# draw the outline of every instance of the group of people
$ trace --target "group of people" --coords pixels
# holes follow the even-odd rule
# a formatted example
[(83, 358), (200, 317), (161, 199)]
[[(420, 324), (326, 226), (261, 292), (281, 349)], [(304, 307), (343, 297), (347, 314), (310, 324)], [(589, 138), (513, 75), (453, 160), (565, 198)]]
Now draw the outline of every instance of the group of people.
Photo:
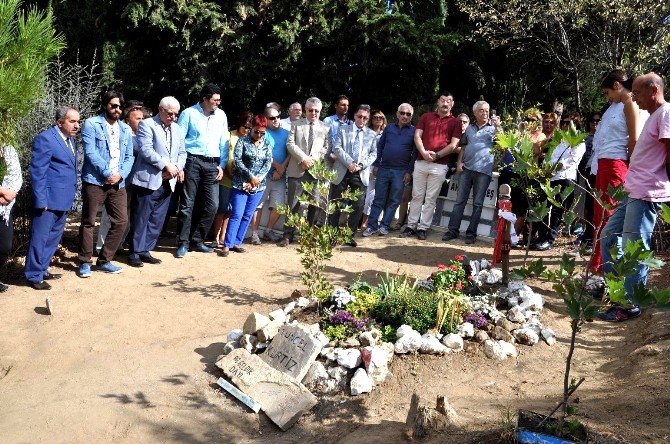
[[(320, 160), (337, 173), (329, 191), (331, 199), (339, 199), (348, 188), (361, 191), (346, 222), (352, 232), (361, 231), (363, 237), (388, 235), (398, 207), (405, 201), (406, 226), (401, 236), (425, 240), (442, 186), (448, 177), (459, 182), (457, 197), (443, 241), (458, 239), (468, 197), (473, 195), (473, 210), (465, 229), (465, 243), (475, 243), (483, 202), (494, 171), (493, 147), (501, 121), (483, 100), (472, 105), (472, 123), (467, 114), (453, 115), (454, 96), (447, 92), (440, 94), (434, 110), (421, 115), (415, 127), (413, 106), (403, 102), (397, 109), (395, 122), (388, 123), (384, 113), (361, 103), (349, 117), (349, 98), (340, 95), (335, 101), (335, 113), (321, 120), (322, 103), (316, 96), (290, 106), (284, 120), (278, 103), (268, 103), (262, 114), (243, 113), (229, 132), (227, 114), (220, 108), (221, 89), (210, 83), (201, 89), (199, 103), (183, 110), (175, 97), (163, 97), (154, 116), (138, 101), (125, 102), (122, 94), (114, 90), (103, 94), (100, 113), (85, 120), (81, 129), (83, 164), (81, 175), (82, 215), (79, 233), (78, 277), (88, 278), (93, 270), (119, 274), (123, 269), (111, 261), (124, 242), (129, 246), (128, 264), (137, 267), (161, 262), (151, 254), (173, 208), (177, 209), (176, 258), (182, 258), (190, 251), (209, 253), (216, 250), (220, 256), (245, 252), (243, 242), (251, 226), (251, 244), (259, 244), (263, 238), (285, 247), (295, 240), (295, 228), (287, 226), (278, 232), (279, 207), (286, 205), (292, 213), (302, 211), (299, 196), (308, 189), (314, 202), (321, 202), (310, 170)], [(590, 170), (586, 177), (607, 198), (607, 188), (623, 182), (629, 194), (625, 204), (620, 203), (613, 217), (595, 203), (592, 218), (597, 231), (591, 234), (596, 251), (590, 266), (602, 273), (611, 261), (609, 248), (623, 231), (625, 238), (641, 237), (647, 248), (659, 201), (670, 200), (670, 188), (665, 167), (670, 158), (663, 149), (670, 126), (661, 78), (652, 74), (633, 80), (615, 70), (603, 79), (602, 86), (612, 105), (605, 112), (591, 115), (591, 133), (586, 142), (572, 148), (563, 140), (546, 161), (559, 165), (550, 185), (563, 188), (578, 180), (578, 171)], [(30, 171), (33, 196), (31, 235), (24, 275), (33, 289), (50, 289), (49, 280), (61, 277), (48, 269), (60, 239), (77, 190), (77, 134), (81, 126), (78, 110), (63, 106), (56, 111), (56, 124), (35, 137)], [(0, 236), (11, 243), (11, 206), (22, 180), (15, 150), (6, 146), (3, 155), (9, 168), (0, 188)], [(538, 159), (542, 159), (559, 119), (556, 113), (526, 115), (527, 124), (542, 122), (532, 134)], [(535, 233), (534, 250), (548, 250), (556, 239), (561, 222), (561, 207), (557, 207)], [(339, 225), (341, 215), (337, 212), (326, 218), (322, 207), (309, 205), (306, 216), (309, 223)], [(512, 191), (518, 232), (522, 232), (528, 200), (520, 189)], [(104, 208), (95, 267), (91, 266), (94, 246), (93, 230), (100, 207)], [(581, 116), (569, 112), (561, 118), (561, 128), (581, 127)], [(500, 182), (512, 181), (514, 160), (505, 157)], [(269, 208), (264, 234), (259, 231), (262, 207)], [(630, 284), (639, 285), (647, 277), (643, 268)], [(645, 207), (628, 214), (624, 207), (638, 204)], [(205, 243), (213, 227), (214, 243)], [(638, 107), (652, 115), (642, 130), (646, 116)], [(354, 248), (358, 243), (353, 237), (347, 244)], [(639, 229), (629, 230), (632, 219)], [(653, 158), (656, 164), (643, 164)]]

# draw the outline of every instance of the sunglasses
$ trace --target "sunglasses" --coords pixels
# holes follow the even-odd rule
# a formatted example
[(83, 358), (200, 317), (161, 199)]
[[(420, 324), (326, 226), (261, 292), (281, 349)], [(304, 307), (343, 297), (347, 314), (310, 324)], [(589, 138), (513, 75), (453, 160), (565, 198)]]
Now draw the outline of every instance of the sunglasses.
[(254, 133), (259, 135), (261, 136), (265, 135), (266, 131), (254, 129), (253, 131)]
[(373, 118), (371, 119), (378, 120), (383, 120), (384, 116), (376, 115), (371, 117)]
[(356, 118), (363, 120), (368, 120), (369, 118), (369, 116), (357, 115), (355, 115), (355, 119)]
[(119, 104), (108, 104), (111, 108), (112, 109), (120, 109), (121, 107), (121, 105)]
[(404, 116), (411, 117), (412, 115), (412, 113), (410, 112), (406, 112), (398, 111), (398, 113), (400, 116)]
[(272, 116), (267, 118), (269, 119), (267, 120), (274, 121), (280, 119), (280, 117), (278, 116)]

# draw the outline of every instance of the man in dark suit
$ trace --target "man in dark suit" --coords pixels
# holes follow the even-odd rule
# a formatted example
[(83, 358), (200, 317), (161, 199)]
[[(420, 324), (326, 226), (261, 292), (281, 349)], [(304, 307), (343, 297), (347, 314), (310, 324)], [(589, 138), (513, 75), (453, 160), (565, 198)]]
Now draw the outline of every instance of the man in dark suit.
[(185, 138), (181, 128), (176, 122), (180, 107), (179, 102), (173, 97), (167, 96), (160, 101), (157, 115), (140, 123), (137, 134), (139, 150), (132, 181), (134, 189), (132, 208), (134, 208), (131, 232), (132, 236), (132, 245), (129, 260), (131, 266), (140, 267), (145, 263), (156, 264), (161, 263), (160, 259), (153, 257), (150, 252), (155, 246), (167, 213), (171, 195), (174, 191), (177, 180), (183, 181), (184, 175), (183, 171), (186, 161)]
[[(367, 126), (370, 114), (370, 105), (358, 105), (354, 118), (354, 125), (345, 125), (340, 127), (333, 151), (335, 157), (334, 168), (337, 173), (337, 179), (331, 184), (330, 195), (331, 200), (340, 199), (346, 189), (359, 190), (360, 194), (355, 202), (351, 202), (354, 210), (348, 216), (348, 225), (352, 232), (352, 239), (346, 244), (355, 248), (357, 244), (353, 238), (362, 215), (366, 191), (369, 181), (369, 167), (375, 161), (377, 152), (376, 133)], [(329, 225), (338, 226), (341, 212), (337, 210), (329, 216)]]
[(25, 276), (31, 286), (38, 290), (48, 290), (52, 287), (45, 280), (61, 278), (61, 275), (48, 273), (48, 269), (51, 259), (59, 244), (65, 227), (67, 212), (71, 209), (75, 195), (77, 183), (77, 151), (75, 137), (80, 127), (80, 114), (76, 109), (61, 106), (55, 113), (56, 125), (40, 133), (34, 140), (30, 170), (33, 198), (33, 212), (31, 222), (31, 236), (26, 259)]

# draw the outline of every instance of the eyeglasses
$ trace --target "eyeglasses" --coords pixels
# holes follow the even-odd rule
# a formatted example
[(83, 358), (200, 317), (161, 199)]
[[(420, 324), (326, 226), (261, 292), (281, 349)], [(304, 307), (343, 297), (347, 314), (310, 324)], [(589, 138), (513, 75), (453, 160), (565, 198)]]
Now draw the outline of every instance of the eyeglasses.
[(136, 111), (140, 111), (142, 110), (142, 106), (135, 106), (131, 108), (127, 111), (130, 112)]
[(261, 136), (265, 135), (266, 131), (254, 129), (253, 131), (254, 133), (259, 135)]
[(271, 116), (267, 118), (269, 119), (267, 120), (274, 121), (280, 119), (280, 117), (278, 116)]
[(363, 120), (368, 120), (369, 118), (369, 116), (359, 115), (355, 115), (355, 119), (356, 118)]
[(411, 117), (413, 113), (409, 112), (398, 111), (398, 113), (400, 116), (404, 116)]
[(307, 109), (306, 112), (309, 113), (320, 113), (320, 110), (318, 109)]
[(161, 108), (162, 110), (168, 117), (173, 119), (177, 117), (179, 113), (177, 112), (170, 112), (166, 110), (168, 109), (162, 108)]
[(385, 117), (380, 115), (379, 115), (372, 116), (372, 119), (375, 120), (383, 120), (384, 118)]
[(112, 109), (117, 109), (121, 108), (121, 105), (119, 104), (110, 104), (112, 103), (108, 104), (111, 108)]

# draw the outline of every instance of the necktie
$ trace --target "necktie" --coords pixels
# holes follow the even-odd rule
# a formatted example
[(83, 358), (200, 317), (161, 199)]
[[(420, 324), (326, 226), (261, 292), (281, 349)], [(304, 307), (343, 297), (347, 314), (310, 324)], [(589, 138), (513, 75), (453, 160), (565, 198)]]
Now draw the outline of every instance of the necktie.
[(66, 140), (66, 144), (68, 148), (69, 148), (73, 155), (74, 155), (74, 150), (73, 145), (70, 138), (67, 138)]
[(356, 135), (354, 141), (352, 151), (352, 155), (354, 162), (358, 163), (361, 141), (361, 135), (362, 131), (361, 129), (357, 129)]
[(312, 148), (314, 140), (313, 123), (308, 124), (310, 125), (308, 137), (308, 154), (311, 155)]

